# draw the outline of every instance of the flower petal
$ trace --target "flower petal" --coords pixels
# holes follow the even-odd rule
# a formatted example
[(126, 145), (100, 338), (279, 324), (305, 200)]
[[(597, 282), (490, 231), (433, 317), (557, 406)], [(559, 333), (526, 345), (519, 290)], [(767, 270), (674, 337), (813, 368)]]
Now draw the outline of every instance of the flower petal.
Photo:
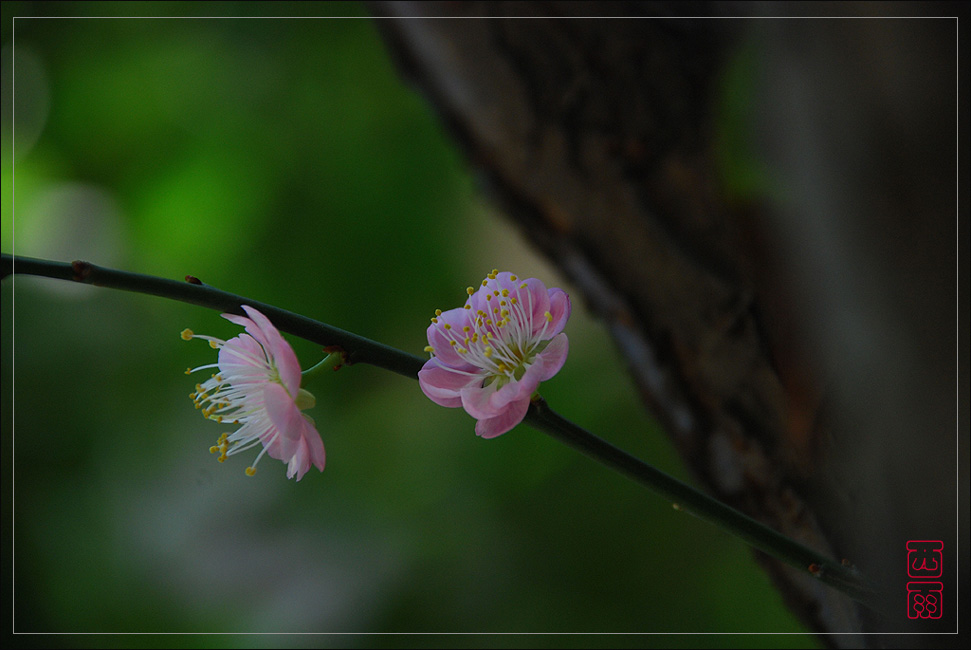
[(294, 401), (280, 384), (270, 382), (265, 385), (263, 391), (266, 414), (270, 421), (283, 437), (292, 441), (296, 441), (302, 433), (304, 419)]
[(218, 355), (218, 364), (220, 372), (227, 382), (234, 383), (240, 380), (257, 381), (265, 381), (267, 377), (266, 357), (263, 349), (255, 339), (247, 334), (241, 334), (227, 341), (220, 349)]
[(295, 353), (292, 348), (266, 316), (254, 308), (247, 305), (242, 305), (243, 310), (250, 316), (250, 319), (229, 313), (221, 315), (231, 322), (244, 327), (247, 333), (264, 347), (269, 364), (276, 368), (284, 385), (291, 396), (295, 397), (300, 388), (301, 370)]
[(481, 384), (483, 377), (476, 372), (476, 368), (467, 364), (461, 368), (455, 368), (445, 365), (436, 357), (426, 362), (418, 375), (421, 389), (432, 401), (442, 406), (453, 408), (461, 405), (460, 390), (473, 383)]
[(527, 284), (526, 289), (519, 289), (520, 299), (527, 309), (531, 308), (531, 313), (527, 312), (530, 318), (531, 334), (535, 335), (548, 325), (548, 321), (545, 315), (550, 308), (550, 302), (548, 290), (543, 282), (535, 278), (530, 278), (518, 284)]
[(461, 391), (462, 405), (469, 414), (478, 419), (496, 417), (504, 411), (509, 408), (510, 403), (529, 397), (539, 384), (539, 372), (531, 373), (527, 370), (526, 374), (519, 380), (511, 379), (500, 388), (495, 388), (498, 382), (494, 382), (487, 386), (483, 387), (479, 384), (469, 385)]
[[(461, 341), (464, 335), (463, 328), (468, 324), (469, 312), (463, 308), (455, 308), (447, 311), (436, 317), (439, 322), (430, 324), (426, 333), (429, 344), (434, 350), (434, 355), (446, 365), (456, 367), (465, 366), (466, 362), (457, 351), (459, 344), (452, 345), (450, 341), (455, 340)], [(444, 325), (448, 325), (450, 329), (446, 329)]]
[(530, 400), (528, 397), (512, 403), (499, 415), (493, 418), (479, 419), (476, 424), (475, 430), (476, 434), (484, 438), (493, 438), (509, 431), (521, 422), (524, 418), (528, 409)]
[(308, 470), (311, 464), (323, 472), (325, 461), (324, 447), (319, 434), (310, 420), (303, 415), (303, 423), (298, 442), (288, 463), (287, 477), (291, 478), (295, 475), (298, 482)]
[(557, 374), (564, 364), (567, 358), (569, 346), (567, 337), (565, 333), (561, 333), (552, 339), (545, 349), (536, 358), (542, 361), (542, 372), (539, 377), (539, 381), (545, 381)]
[(552, 316), (552, 320), (545, 334), (545, 338), (550, 338), (562, 332), (571, 314), (571, 303), (568, 295), (562, 289), (556, 288), (552, 288), (548, 290), (550, 305), (549, 310)]

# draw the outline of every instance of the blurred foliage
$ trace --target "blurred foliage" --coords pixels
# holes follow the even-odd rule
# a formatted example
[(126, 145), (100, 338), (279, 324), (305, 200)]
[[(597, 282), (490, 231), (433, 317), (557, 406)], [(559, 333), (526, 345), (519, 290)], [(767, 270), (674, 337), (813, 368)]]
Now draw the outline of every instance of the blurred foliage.
[[(206, 310), (143, 296), (20, 277), (3, 282), (3, 425), (7, 543), (3, 575), (13, 577), (15, 631), (30, 632), (802, 632), (745, 546), (525, 425), (491, 442), (476, 438), (466, 413), (433, 405), (412, 381), (367, 367), (351, 367), (315, 380), (316, 418), (328, 451), (328, 468), (294, 483), (280, 464), (267, 458), (254, 478), (244, 476), (245, 458), (218, 465), (207, 449), (222, 430), (192, 409), (184, 368), (213, 361), (209, 347), (179, 339), (181, 328), (228, 338), (238, 329)], [(190, 273), (215, 286), (282, 306), (407, 350), (420, 353), (429, 314), (461, 303), (465, 290), (493, 266), (543, 278), (549, 286), (571, 287), (518, 241), (509, 223), (490, 211), (461, 158), (424, 102), (400, 81), (363, 7), (354, 4), (224, 3), (7, 3), (3, 5), (4, 112), (15, 101), (16, 128), (3, 124), (3, 194), (2, 218), (3, 251), (66, 261), (77, 259), (176, 279)], [(676, 475), (686, 476), (663, 433), (648, 419), (606, 334), (575, 298), (567, 366), (542, 390), (563, 414)], [(282, 636), (271, 642), (295, 646), (429, 645), (442, 636), (350, 637)], [(541, 647), (596, 643), (642, 646), (649, 638), (540, 636), (491, 637), (487, 643)], [(666, 644), (815, 646), (815, 639), (798, 634), (784, 637), (666, 637)], [(157, 645), (152, 637), (65, 637), (37, 641), (62, 645)], [(191, 636), (185, 645), (248, 647), (268, 642), (261, 636)], [(166, 15), (201, 15), (358, 16), (350, 19), (157, 18)], [(321, 358), (313, 344), (291, 339), (305, 368)], [(122, 10), (155, 19), (66, 19), (55, 15), (110, 16)], [(481, 645), (483, 637), (447, 637), (445, 644)]]

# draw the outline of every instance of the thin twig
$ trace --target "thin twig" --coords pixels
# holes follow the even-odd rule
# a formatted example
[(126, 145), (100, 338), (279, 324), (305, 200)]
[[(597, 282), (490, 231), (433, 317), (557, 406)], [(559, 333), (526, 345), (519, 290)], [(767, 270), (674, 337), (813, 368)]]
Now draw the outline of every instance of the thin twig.
[[(871, 608), (878, 609), (877, 596), (859, 571), (825, 556), (793, 540), (638, 459), (564, 418), (550, 408), (541, 397), (531, 404), (525, 420), (528, 424), (647, 487), (683, 510), (711, 523), (769, 555), (809, 574)], [(183, 282), (105, 268), (79, 261), (68, 264), (3, 254), (0, 275), (27, 274), (158, 296), (245, 316), (241, 306), (245, 304), (256, 308), (268, 317), (278, 329), (324, 346), (340, 346), (346, 354), (347, 364), (366, 363), (415, 379), (425, 359), (289, 311), (213, 288), (190, 276)]]

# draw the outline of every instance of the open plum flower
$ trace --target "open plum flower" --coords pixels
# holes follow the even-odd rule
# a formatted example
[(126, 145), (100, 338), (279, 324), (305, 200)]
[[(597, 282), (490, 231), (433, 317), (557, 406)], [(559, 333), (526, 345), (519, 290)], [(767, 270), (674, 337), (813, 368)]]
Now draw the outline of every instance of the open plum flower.
[(227, 341), (210, 336), (198, 335), (187, 329), (182, 332), (182, 339), (198, 338), (209, 341), (210, 346), (219, 350), (217, 363), (189, 369), (186, 374), (208, 368), (218, 368), (218, 372), (197, 387), (190, 396), (206, 418), (222, 423), (239, 423), (241, 427), (233, 433), (223, 433), (211, 449), (221, 463), (229, 456), (262, 443), (263, 448), (252, 465), (245, 470), (248, 475), (254, 475), (257, 462), (266, 454), (287, 464), (287, 477), (301, 479), (312, 464), (323, 472), (325, 460), (323, 443), (312, 419), (300, 412), (315, 405), (315, 396), (300, 387), (301, 370), (294, 351), (267, 317), (254, 308), (244, 305), (243, 309), (249, 318), (227, 313), (221, 316), (245, 328), (245, 332)]
[(420, 386), (425, 395), (437, 404), (447, 407), (462, 407), (477, 420), (476, 434), (491, 439), (510, 430), (525, 418), (532, 396), (541, 382), (551, 378), (562, 368), (568, 354), (568, 338), (562, 331), (570, 315), (571, 307), (568, 295), (559, 288), (547, 289), (543, 282), (534, 278), (523, 280), (510, 273), (492, 270), (477, 290), (470, 286), (467, 290), (469, 295), (464, 306), (446, 311), (437, 310), (427, 331), (429, 345), (424, 349), (432, 355), (419, 373)]

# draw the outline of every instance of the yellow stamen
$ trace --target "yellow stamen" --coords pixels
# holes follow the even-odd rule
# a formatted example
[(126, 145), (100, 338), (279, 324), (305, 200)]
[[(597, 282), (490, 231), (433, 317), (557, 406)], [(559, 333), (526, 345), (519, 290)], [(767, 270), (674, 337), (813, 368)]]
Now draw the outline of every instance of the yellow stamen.
[(193, 331), (191, 329), (185, 328), (181, 333), (181, 337), (182, 339), (187, 341), (192, 339), (194, 335)]
[(214, 349), (218, 349), (219, 348), (219, 344), (215, 341), (211, 340), (209, 343), (210, 347)]
[(470, 286), (466, 289), (468, 295), (473, 295), (474, 291), (474, 288)]
[(549, 311), (545, 311), (545, 316), (548, 322), (552, 322), (553, 318), (551, 313)]
[(434, 352), (434, 348), (431, 346), (426, 346), (424, 349), (425, 352), (433, 353)]
[(245, 473), (247, 476), (251, 476), (255, 475), (256, 471), (255, 467), (250, 466), (245, 469)]

